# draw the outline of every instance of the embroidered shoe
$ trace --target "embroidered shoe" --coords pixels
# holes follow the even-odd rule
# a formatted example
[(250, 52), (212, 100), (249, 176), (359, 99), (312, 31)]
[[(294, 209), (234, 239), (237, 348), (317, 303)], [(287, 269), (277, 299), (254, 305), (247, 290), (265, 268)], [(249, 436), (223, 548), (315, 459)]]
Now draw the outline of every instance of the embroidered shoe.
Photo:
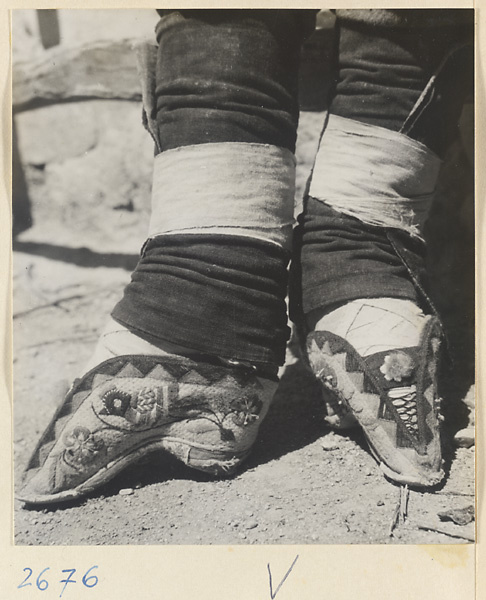
[(440, 435), (440, 400), (437, 395), (436, 371), (441, 334), (439, 322), (432, 316), (425, 325), (419, 346), (382, 352), (363, 357), (344, 339), (328, 331), (315, 331), (307, 336), (307, 354), (313, 372), (323, 384), (333, 413), (328, 421), (339, 426), (357, 424), (362, 427), (372, 452), (386, 476), (399, 483), (422, 487), (437, 485), (443, 478)]
[(153, 450), (160, 449), (167, 451), (190, 467), (216, 475), (231, 474), (248, 455), (256, 438), (259, 427), (269, 407), (277, 382), (257, 376), (253, 369), (200, 362), (177, 356), (137, 356), (115, 357), (102, 363), (75, 382), (41, 438), (27, 466), (18, 499), (30, 504), (45, 504), (73, 499), (92, 492), (126, 467)]

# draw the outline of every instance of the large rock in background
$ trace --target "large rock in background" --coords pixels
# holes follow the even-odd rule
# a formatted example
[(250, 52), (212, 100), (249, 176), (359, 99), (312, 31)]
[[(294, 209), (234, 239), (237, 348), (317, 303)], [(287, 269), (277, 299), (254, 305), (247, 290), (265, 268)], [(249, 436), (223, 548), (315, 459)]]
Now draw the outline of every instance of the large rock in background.
[[(28, 189), (33, 225), (18, 238), (22, 241), (46, 242), (68, 247), (85, 246), (99, 252), (118, 251), (137, 253), (146, 236), (154, 149), (152, 140), (142, 125), (140, 102), (101, 100), (59, 104), (20, 113), (15, 118), (18, 147)], [(57, 10), (63, 50), (105, 40), (117, 40), (139, 38), (153, 41), (157, 16), (154, 10), (137, 10), (93, 11)], [(40, 42), (35, 10), (15, 11), (13, 21), (13, 54), (15, 79), (15, 65), (39, 60), (46, 53)]]
[(44, 108), (18, 115), (17, 122), (20, 153), (23, 160), (31, 204), (33, 226), (19, 238), (23, 241), (47, 241), (63, 246), (86, 246), (100, 252), (116, 251), (137, 252), (146, 236), (150, 203), (151, 177), (154, 151), (152, 140), (141, 124), (141, 105), (132, 103), (113, 101), (92, 101)]

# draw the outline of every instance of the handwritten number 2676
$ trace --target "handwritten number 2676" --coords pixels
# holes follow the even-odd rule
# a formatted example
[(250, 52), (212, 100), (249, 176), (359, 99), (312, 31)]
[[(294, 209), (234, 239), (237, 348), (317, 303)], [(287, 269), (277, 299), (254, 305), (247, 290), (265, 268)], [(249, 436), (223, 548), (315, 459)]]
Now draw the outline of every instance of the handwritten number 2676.
[[(91, 588), (97, 585), (98, 581), (98, 577), (90, 572), (98, 568), (97, 564), (89, 569), (83, 576), (81, 581), (84, 586), (88, 588)], [(45, 591), (49, 586), (48, 580), (43, 575), (51, 568), (47, 567), (40, 572), (35, 583), (36, 587), (41, 591)], [(68, 577), (59, 581), (64, 584), (60, 596), (61, 598), (64, 591), (69, 583), (77, 583), (77, 581), (73, 579), (76, 569), (67, 569), (62, 571), (62, 573), (69, 573)], [(19, 589), (33, 585), (29, 580), (33, 574), (33, 570), (27, 567), (23, 569), (24, 573), (27, 572), (25, 579), (17, 586)]]

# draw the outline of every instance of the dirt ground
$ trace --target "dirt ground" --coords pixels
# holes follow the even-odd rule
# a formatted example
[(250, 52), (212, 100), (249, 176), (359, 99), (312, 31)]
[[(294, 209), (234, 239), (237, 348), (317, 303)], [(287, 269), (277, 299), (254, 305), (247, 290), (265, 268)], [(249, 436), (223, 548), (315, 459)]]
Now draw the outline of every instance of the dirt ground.
[[(324, 424), (320, 391), (315, 381), (291, 352), (269, 415), (263, 425), (252, 456), (233, 479), (214, 481), (179, 464), (161, 454), (154, 454), (115, 478), (94, 495), (77, 503), (41, 510), (26, 509), (19, 501), (15, 503), (15, 543), (23, 545), (146, 544), (399, 544), (463, 543), (474, 536), (474, 522), (463, 526), (439, 520), (438, 512), (454, 508), (466, 508), (474, 503), (474, 448), (453, 448), (450, 435), (467, 422), (467, 411), (460, 401), (471, 386), (474, 360), (471, 338), (471, 265), (464, 262), (471, 251), (470, 223), (465, 218), (453, 242), (444, 227), (444, 213), (451, 222), (451, 204), (457, 214), (469, 214), (465, 189), (467, 173), (455, 154), (453, 182), (459, 181), (454, 198), (443, 200), (432, 225), (432, 273), (446, 324), (452, 333), (454, 368), (448, 367), (444, 393), (447, 416), (444, 439), (447, 479), (434, 493), (410, 492), (408, 520), (388, 535), (400, 490), (383, 478), (360, 433), (345, 436), (334, 433)], [(62, 385), (79, 376), (109, 313), (124, 287), (137, 260), (137, 248), (142, 244), (140, 214), (126, 209), (127, 191), (125, 187), (119, 205), (105, 207), (112, 227), (121, 224), (111, 239), (102, 227), (99, 213), (86, 211), (84, 221), (77, 219), (75, 189), (61, 212), (48, 206), (60, 191), (43, 184), (46, 168), (26, 163), (29, 187), (41, 195), (33, 205), (34, 226), (19, 235), (14, 243), (13, 283), (14, 297), (15, 474), (17, 483), (35, 442), (48, 423), (62, 395)], [(298, 153), (298, 197), (310, 168), (323, 114), (302, 114)], [(82, 185), (78, 165), (74, 165), (77, 185)], [(458, 218), (452, 215), (453, 228), (458, 229)], [(426, 528), (444, 530), (441, 534)]]

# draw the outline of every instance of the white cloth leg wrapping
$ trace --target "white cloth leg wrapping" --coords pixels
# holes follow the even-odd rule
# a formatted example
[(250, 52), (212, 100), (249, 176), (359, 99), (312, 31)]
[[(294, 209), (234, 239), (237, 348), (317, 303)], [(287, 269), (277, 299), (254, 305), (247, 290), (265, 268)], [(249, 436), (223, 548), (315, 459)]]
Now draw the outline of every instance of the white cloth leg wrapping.
[(233, 142), (186, 146), (164, 152), (155, 157), (152, 197), (152, 215), (149, 228), (149, 238), (173, 233), (195, 234), (207, 233), (246, 236), (271, 242), (290, 250), (292, 228), (294, 221), (293, 213), (295, 182), (295, 157), (290, 151), (270, 145)]
[(441, 162), (438, 156), (422, 144), (400, 133), (331, 114), (321, 140), (314, 167), (309, 195), (326, 203), (336, 210), (372, 225), (397, 228), (407, 231), (412, 235), (420, 237), (433, 199)]

